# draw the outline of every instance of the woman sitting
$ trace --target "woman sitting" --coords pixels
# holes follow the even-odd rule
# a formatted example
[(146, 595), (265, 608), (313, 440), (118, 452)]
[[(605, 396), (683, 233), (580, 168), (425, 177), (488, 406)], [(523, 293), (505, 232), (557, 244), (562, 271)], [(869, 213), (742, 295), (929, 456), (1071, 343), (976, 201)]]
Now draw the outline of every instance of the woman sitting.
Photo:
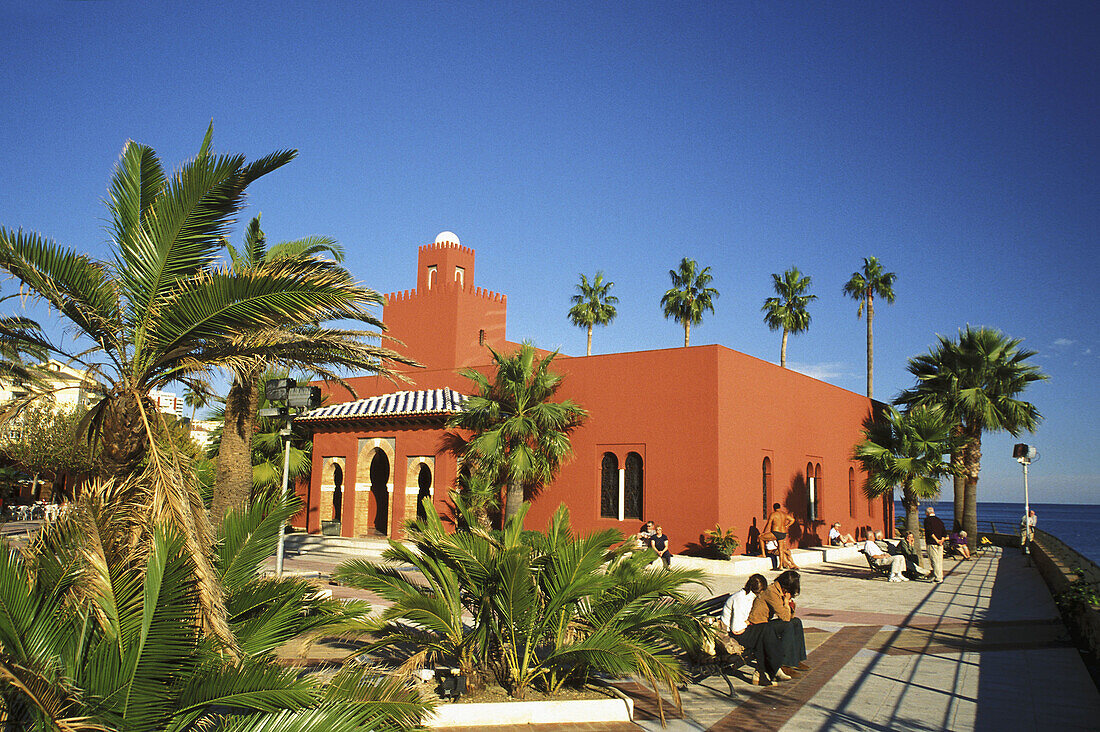
[(766, 677), (764, 656), (765, 652), (763, 638), (765, 634), (774, 631), (765, 624), (749, 625), (748, 619), (756, 598), (769, 586), (766, 579), (762, 574), (752, 574), (742, 589), (730, 595), (723, 607), (722, 620), (731, 637), (746, 649), (752, 651), (756, 659), (757, 670), (754, 674), (754, 683), (760, 683), (760, 679)]
[(794, 616), (795, 606), (794, 598), (800, 594), (800, 575), (793, 570), (782, 572), (767, 589), (756, 597), (748, 617), (749, 629), (756, 625), (764, 625), (762, 640), (764, 658), (761, 667), (761, 679), (767, 684), (771, 683), (765, 677), (782, 681), (789, 680), (810, 667), (805, 663), (806, 655), (804, 633), (801, 620)]
[(966, 531), (961, 530), (956, 533), (953, 532), (949, 537), (949, 546), (948, 551), (949, 555), (959, 554), (964, 560), (969, 561), (971, 558)]

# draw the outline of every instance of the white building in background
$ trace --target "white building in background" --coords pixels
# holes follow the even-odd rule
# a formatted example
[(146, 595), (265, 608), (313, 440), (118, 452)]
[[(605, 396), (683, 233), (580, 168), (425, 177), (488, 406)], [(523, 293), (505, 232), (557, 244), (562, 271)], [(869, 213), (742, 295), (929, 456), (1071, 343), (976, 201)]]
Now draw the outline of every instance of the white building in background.
[(51, 360), (39, 365), (44, 371), (43, 384), (30, 385), (18, 380), (0, 379), (0, 404), (27, 396), (32, 389), (45, 392), (44, 397), (58, 407), (88, 406), (100, 398), (104, 392), (104, 387), (84, 370), (78, 369), (56, 360)]
[(172, 414), (178, 417), (182, 417), (184, 408), (184, 400), (175, 394), (170, 392), (158, 390), (154, 390), (149, 393), (150, 398), (155, 402), (158, 411), (167, 414)]
[(222, 422), (215, 420), (196, 420), (190, 423), (190, 437), (201, 449), (205, 450), (210, 444), (215, 429), (222, 426)]

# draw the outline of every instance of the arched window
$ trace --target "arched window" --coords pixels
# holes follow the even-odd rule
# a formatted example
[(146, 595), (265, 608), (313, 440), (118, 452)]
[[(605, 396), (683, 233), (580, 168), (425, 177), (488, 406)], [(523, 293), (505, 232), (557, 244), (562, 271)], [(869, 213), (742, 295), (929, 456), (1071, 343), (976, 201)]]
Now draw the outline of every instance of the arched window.
[(822, 467), (820, 463), (816, 463), (814, 471), (814, 519), (820, 519), (822, 515), (822, 498), (824, 490)]
[(643, 516), (643, 498), (644, 476), (643, 460), (637, 452), (629, 452), (626, 458), (625, 463), (624, 498), (623, 503), (623, 518), (641, 520)]
[(806, 468), (805, 477), (807, 493), (806, 498), (807, 504), (807, 518), (812, 521), (818, 518), (817, 508), (816, 481), (813, 463), (807, 463)]
[(600, 514), (601, 518), (610, 518), (619, 519), (619, 496), (618, 459), (613, 453), (607, 452), (603, 454), (601, 469), (601, 501)]
[(770, 502), (769, 500), (771, 492), (772, 472), (771, 461), (769, 457), (764, 457), (762, 464), (762, 515), (765, 519), (769, 516), (770, 510)]
[(850, 466), (848, 476), (849, 500), (850, 517), (855, 518), (856, 516), (856, 493), (855, 472), (853, 467)]

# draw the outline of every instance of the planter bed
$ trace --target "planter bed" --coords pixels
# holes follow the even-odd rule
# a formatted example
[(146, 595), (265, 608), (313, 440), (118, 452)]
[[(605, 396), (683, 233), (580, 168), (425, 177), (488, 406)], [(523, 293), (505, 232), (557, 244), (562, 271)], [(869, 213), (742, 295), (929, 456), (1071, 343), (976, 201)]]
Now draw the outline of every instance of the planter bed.
[(448, 703), (440, 705), (423, 723), (426, 727), (472, 727), (532, 724), (560, 724), (586, 722), (631, 722), (633, 714), (633, 700), (618, 698), (605, 698), (592, 700), (479, 703)]

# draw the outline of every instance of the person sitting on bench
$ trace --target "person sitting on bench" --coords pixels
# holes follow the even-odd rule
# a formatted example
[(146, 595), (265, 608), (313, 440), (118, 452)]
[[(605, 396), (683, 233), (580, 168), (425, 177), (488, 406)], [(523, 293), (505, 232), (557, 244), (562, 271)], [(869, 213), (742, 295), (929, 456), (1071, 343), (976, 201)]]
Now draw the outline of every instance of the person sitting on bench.
[(762, 685), (774, 685), (774, 680), (788, 681), (809, 668), (805, 661), (806, 657), (804, 633), (801, 620), (794, 615), (795, 609), (794, 598), (800, 594), (800, 575), (797, 571), (789, 570), (781, 573), (765, 591), (758, 595), (754, 601), (748, 620), (750, 630), (755, 625), (765, 625), (761, 642), (763, 646), (763, 657), (758, 667)]
[(721, 619), (730, 636), (745, 649), (753, 653), (758, 667), (755, 677), (755, 683), (759, 683), (759, 669), (764, 668), (764, 634), (771, 631), (766, 624), (748, 625), (748, 618), (756, 597), (768, 587), (767, 579), (762, 574), (753, 574), (748, 579), (744, 587), (737, 592), (730, 595), (723, 607)]
[[(874, 541), (867, 540), (861, 550), (877, 567), (890, 567), (889, 582), (895, 582), (910, 581), (903, 574), (906, 568), (906, 561), (902, 555), (890, 556)], [(879, 541), (883, 541), (883, 533), (879, 530), (873, 537)]]
[(915, 580), (930, 577), (931, 571), (921, 566), (919, 552), (916, 546), (913, 532), (907, 532), (903, 540), (899, 542), (889, 553), (901, 556), (905, 559), (906, 569), (904, 575), (910, 579)]

